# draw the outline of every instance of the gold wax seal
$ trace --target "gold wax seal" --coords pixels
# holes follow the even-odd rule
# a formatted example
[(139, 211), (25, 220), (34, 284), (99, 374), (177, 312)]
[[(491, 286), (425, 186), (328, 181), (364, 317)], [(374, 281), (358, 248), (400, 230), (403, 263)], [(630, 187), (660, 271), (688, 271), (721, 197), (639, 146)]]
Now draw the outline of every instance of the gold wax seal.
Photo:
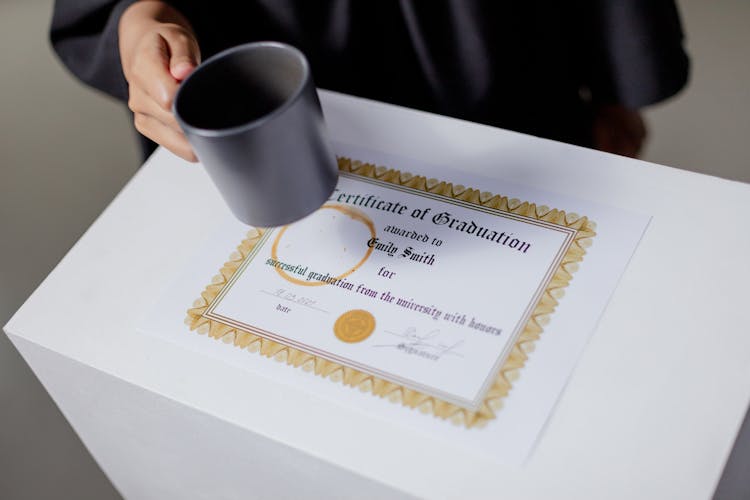
[(344, 342), (351, 343), (361, 342), (369, 337), (375, 329), (375, 318), (370, 312), (359, 309), (344, 312), (336, 321), (333, 328), (337, 338)]

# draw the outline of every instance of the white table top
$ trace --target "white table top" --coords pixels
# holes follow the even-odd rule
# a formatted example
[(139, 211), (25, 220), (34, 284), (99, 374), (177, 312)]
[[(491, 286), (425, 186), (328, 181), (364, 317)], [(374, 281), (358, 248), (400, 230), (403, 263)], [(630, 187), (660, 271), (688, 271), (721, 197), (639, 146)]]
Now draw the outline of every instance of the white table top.
[[(653, 215), (651, 223), (529, 460), (521, 467), (500, 466), (486, 458), (421, 437), (348, 408), (338, 407), (307, 394), (134, 331), (145, 309), (184, 266), (209, 226), (228, 212), (203, 170), (160, 150), (131, 181), (7, 325), (6, 331), (107, 373), (412, 494), (437, 498), (651, 498), (710, 498), (750, 401), (750, 332), (747, 319), (750, 275), (750, 185), (729, 181), (374, 102), (323, 92), (321, 97), (329, 128), (336, 140), (469, 171)], [(319, 431), (323, 424), (337, 430), (335, 437)], [(306, 407), (306, 419), (296, 417), (299, 406)], [(233, 396), (239, 391), (248, 396), (241, 400)]]

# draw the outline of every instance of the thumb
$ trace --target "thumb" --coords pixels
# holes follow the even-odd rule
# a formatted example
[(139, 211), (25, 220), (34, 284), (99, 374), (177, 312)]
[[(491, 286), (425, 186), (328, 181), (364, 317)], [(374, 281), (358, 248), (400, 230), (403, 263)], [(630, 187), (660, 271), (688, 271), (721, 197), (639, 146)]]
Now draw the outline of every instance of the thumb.
[(176, 32), (171, 31), (163, 35), (168, 44), (170, 53), (169, 64), (170, 73), (176, 80), (181, 81), (185, 79), (197, 66), (200, 61), (200, 50), (197, 42), (191, 34), (183, 30)]

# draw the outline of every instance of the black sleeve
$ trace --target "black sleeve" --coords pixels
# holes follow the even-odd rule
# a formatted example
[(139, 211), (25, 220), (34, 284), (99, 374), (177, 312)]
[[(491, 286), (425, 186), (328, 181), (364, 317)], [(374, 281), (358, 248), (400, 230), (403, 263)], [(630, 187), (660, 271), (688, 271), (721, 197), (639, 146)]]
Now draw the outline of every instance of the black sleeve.
[(137, 0), (55, 0), (53, 15), (50, 31), (50, 41), (55, 51), (68, 69), (85, 83), (123, 101), (127, 100), (127, 86), (121, 67), (118, 44), (118, 22), (123, 11)]
[(591, 76), (591, 88), (594, 99), (602, 103), (619, 103), (634, 109), (658, 102), (672, 96), (684, 87), (688, 80), (690, 66), (688, 57), (683, 47), (683, 33), (676, 5), (673, 0), (597, 0), (593, 9), (594, 37), (592, 41), (594, 65)]

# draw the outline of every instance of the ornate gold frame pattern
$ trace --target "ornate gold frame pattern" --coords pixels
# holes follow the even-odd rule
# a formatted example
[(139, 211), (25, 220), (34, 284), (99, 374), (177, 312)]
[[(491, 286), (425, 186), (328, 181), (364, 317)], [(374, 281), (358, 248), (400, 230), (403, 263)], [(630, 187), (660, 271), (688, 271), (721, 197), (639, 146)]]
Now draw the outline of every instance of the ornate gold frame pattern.
[(398, 185), (574, 229), (576, 233), (562, 260), (503, 364), (479, 409), (473, 411), (306, 352), (288, 346), (206, 317), (204, 314), (264, 234), (264, 229), (252, 229), (187, 312), (185, 322), (191, 330), (242, 349), (265, 356), (360, 390), (469, 428), (483, 427), (496, 416), (526, 361), (564, 293), (595, 235), (596, 224), (586, 217), (547, 207), (445, 182), (339, 156), (338, 165), (341, 171)]

